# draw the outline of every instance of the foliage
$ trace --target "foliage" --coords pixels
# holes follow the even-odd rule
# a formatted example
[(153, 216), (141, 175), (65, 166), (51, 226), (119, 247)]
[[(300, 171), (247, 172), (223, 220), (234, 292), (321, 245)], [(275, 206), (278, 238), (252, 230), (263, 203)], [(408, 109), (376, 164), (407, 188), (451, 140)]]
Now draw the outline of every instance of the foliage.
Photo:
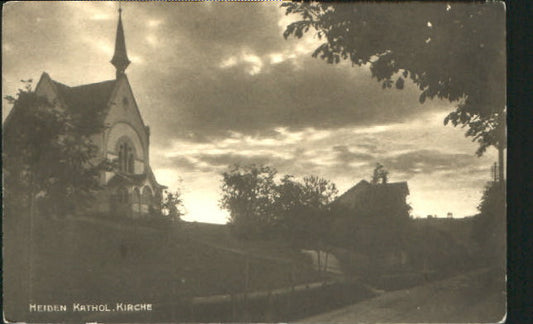
[(486, 186), (478, 209), (481, 213), (475, 217), (475, 221), (472, 232), (472, 237), (481, 249), (480, 253), (485, 257), (490, 259), (489, 261), (503, 267), (505, 263), (506, 249), (505, 245), (506, 239), (506, 208), (505, 185), (498, 182), (489, 182)]
[(273, 207), (276, 199), (277, 194), (275, 188), (274, 178), (277, 172), (276, 170), (266, 166), (258, 166), (252, 165), (243, 167), (235, 165), (222, 174), (223, 178), (222, 190), (223, 194), (220, 204), (221, 208), (228, 210), (230, 213), (229, 223), (236, 232), (237, 235), (248, 238), (256, 237), (264, 237), (273, 226), (275, 218), (274, 209)]
[(37, 200), (40, 212), (61, 215), (74, 212), (89, 206), (95, 192), (100, 189), (98, 178), (100, 170), (113, 168), (109, 161), (96, 159), (98, 148), (90, 139), (90, 135), (79, 130), (82, 124), (97, 131), (102, 125), (87, 125), (87, 121), (77, 118), (67, 110), (61, 109), (54, 103), (48, 102), (45, 98), (37, 96), (31, 89), (31, 80), (28, 80), (24, 89), (20, 89), (16, 97), (9, 96), (5, 99), (13, 105), (13, 110), (3, 129), (4, 144), (3, 163), (6, 207), (11, 209), (26, 206), (35, 207)]
[(335, 184), (326, 179), (315, 176), (307, 176), (303, 178), (303, 205), (312, 207), (317, 208), (326, 208), (330, 203), (334, 201), (338, 192)]
[(172, 220), (181, 220), (181, 217), (185, 215), (185, 214), (181, 190), (178, 188), (173, 192), (165, 190), (163, 199), (161, 203), (161, 207), (162, 213), (168, 216)]
[(295, 181), (292, 176), (286, 175), (281, 179), (281, 183), (277, 187), (278, 194), (277, 207), (277, 214), (280, 219), (279, 223), (285, 236), (295, 244), (302, 245), (309, 248), (319, 249), (328, 238), (332, 218), (329, 209), (330, 203), (334, 201), (338, 192), (335, 185), (328, 180), (315, 176), (305, 176), (302, 183)]
[(457, 104), (456, 109), (447, 116), (443, 123), (468, 127), (466, 134), (479, 144), (477, 154), (482, 155), (489, 146), (505, 147), (505, 38), (504, 10), (501, 3), (466, 4), (435, 2), (422, 5), (418, 3), (362, 3), (352, 4), (329, 2), (288, 2), (282, 4), (288, 14), (299, 15), (299, 20), (288, 25), (284, 33), (285, 38), (292, 36), (299, 38), (311, 30), (315, 30), (317, 38), (325, 41), (313, 52), (313, 57), (319, 57), (329, 63), (338, 63), (342, 60), (348, 60), (354, 65), (369, 67), (373, 77), (382, 82), (383, 88), (404, 88), (405, 79), (409, 78), (420, 90), (420, 103), (432, 98), (446, 99)]
[(228, 171), (223, 173), (223, 182), (222, 186), (223, 196), (220, 202), (221, 207), (230, 211), (230, 223), (238, 235), (250, 238), (256, 238), (272, 236), (275, 232), (299, 242), (309, 244), (324, 236), (327, 227), (326, 214), (328, 205), (336, 198), (337, 190), (334, 184), (327, 180), (316, 176), (308, 176), (303, 178), (303, 182), (296, 181), (293, 176), (287, 175), (283, 176), (280, 181), (276, 181), (275, 177), (277, 173), (276, 169), (266, 166), (259, 166), (251, 165), (243, 167), (235, 165)]

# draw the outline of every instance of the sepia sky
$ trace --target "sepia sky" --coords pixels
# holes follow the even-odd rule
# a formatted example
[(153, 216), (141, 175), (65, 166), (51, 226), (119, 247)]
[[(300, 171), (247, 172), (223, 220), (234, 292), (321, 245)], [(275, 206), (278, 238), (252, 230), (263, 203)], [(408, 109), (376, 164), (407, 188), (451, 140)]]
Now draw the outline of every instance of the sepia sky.
[[(490, 180), (490, 167), (496, 160), (496, 151), (491, 148), (481, 159), (474, 155), (477, 145), (464, 136), (464, 129), (443, 125), (443, 119), (455, 106), (449, 102), (434, 100), (419, 104), (419, 90), (410, 83), (402, 90), (383, 90), (366, 67), (353, 67), (347, 62), (332, 66), (310, 56), (319, 43), (311, 37), (285, 40), (282, 34), (291, 18), (285, 16), (279, 2), (249, 3), (206, 2), (202, 3), (135, 2), (122, 4), (127, 49), (131, 64), (126, 71), (144, 120), (151, 128), (151, 164), (159, 182), (173, 189), (181, 182), (188, 220), (224, 223), (227, 213), (219, 209), (221, 174), (230, 164), (266, 164), (277, 168), (280, 174), (291, 174), (297, 177), (316, 175), (332, 180), (342, 193), (362, 179), (369, 180), (376, 163), (381, 162), (390, 172), (390, 182), (408, 181), (413, 217), (424, 217), (429, 214), (445, 217), (448, 211), (461, 218), (475, 214), (485, 183)], [(45, 70), (54, 80), (72, 86), (114, 79), (114, 68), (109, 62), (112, 56), (116, 29), (118, 4), (111, 2), (13, 2), (4, 4), (2, 34), (2, 96), (16, 93), (22, 79), (34, 78), (34, 85)], [(10, 108), (4, 100), (2, 115), (4, 121)]]

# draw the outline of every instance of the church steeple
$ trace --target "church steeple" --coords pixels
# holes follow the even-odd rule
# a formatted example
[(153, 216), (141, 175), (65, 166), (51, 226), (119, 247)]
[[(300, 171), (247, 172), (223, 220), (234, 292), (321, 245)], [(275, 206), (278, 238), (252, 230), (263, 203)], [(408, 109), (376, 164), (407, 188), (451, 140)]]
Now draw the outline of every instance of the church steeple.
[(117, 78), (121, 75), (124, 74), (126, 69), (130, 63), (127, 55), (125, 41), (124, 32), (122, 24), (121, 15), (122, 10), (123, 9), (119, 8), (119, 17), (117, 31), (116, 35), (115, 50), (111, 63), (115, 66)]

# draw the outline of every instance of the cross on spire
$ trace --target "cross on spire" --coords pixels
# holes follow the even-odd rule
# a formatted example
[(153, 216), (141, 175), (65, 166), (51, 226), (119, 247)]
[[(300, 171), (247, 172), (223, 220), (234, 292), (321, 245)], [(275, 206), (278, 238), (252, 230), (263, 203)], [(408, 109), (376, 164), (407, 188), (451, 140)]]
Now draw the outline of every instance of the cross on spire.
[(126, 69), (130, 63), (130, 61), (128, 58), (126, 49), (124, 33), (121, 17), (122, 9), (119, 1), (119, 7), (118, 11), (119, 13), (119, 17), (117, 29), (115, 47), (115, 51), (111, 63), (115, 66), (116, 70), (116, 74), (117, 78), (121, 75), (125, 74)]

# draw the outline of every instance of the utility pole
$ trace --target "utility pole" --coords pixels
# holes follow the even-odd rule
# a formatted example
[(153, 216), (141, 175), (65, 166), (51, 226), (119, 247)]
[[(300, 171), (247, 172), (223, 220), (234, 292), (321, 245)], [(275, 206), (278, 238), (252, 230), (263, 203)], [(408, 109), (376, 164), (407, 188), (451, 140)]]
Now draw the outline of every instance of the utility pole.
[(498, 182), (498, 165), (495, 161), (491, 169), (491, 173), (493, 180), (493, 182)]
[(499, 138), (497, 143), (498, 155), (498, 179), (499, 182), (502, 187), (505, 179), (504, 176), (504, 172), (505, 162), (504, 151), (507, 147), (506, 142), (507, 137), (506, 134), (506, 114), (504, 110), (499, 114), (498, 127), (498, 132), (499, 132), (498, 136)]

